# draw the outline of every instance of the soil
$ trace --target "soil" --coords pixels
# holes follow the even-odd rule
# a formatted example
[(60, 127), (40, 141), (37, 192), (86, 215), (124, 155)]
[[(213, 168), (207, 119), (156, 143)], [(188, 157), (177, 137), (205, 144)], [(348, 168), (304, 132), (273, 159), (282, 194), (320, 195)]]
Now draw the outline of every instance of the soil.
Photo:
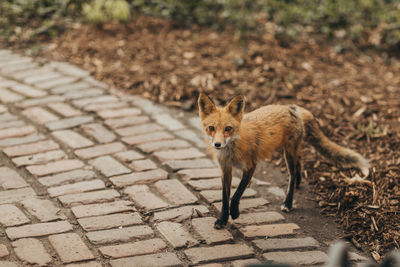
[(356, 170), (336, 167), (308, 147), (304, 148), (303, 163), (303, 175), (315, 194), (315, 200), (322, 214), (334, 217), (351, 239), (368, 247), (374, 259), (378, 261), (388, 250), (400, 247), (400, 65), (399, 59), (384, 53), (358, 49), (349, 45), (350, 49), (343, 49), (335, 43), (317, 39), (309, 36), (295, 42), (276, 38), (268, 31), (264, 34), (241, 39), (231, 31), (217, 32), (211, 29), (198, 27), (182, 28), (169, 21), (147, 17), (139, 17), (127, 24), (107, 24), (100, 27), (76, 24), (62, 35), (50, 41), (42, 55), (56, 60), (69, 61), (90, 71), (94, 77), (116, 87), (168, 105), (195, 112), (197, 92), (204, 91), (222, 105), (239, 91), (247, 97), (247, 111), (263, 105), (293, 103), (307, 108), (318, 118), (325, 134), (338, 143), (356, 150), (371, 160), (371, 174), (359, 183), (351, 184), (344, 180), (359, 174)]
[[(337, 241), (338, 239), (346, 237), (346, 233), (337, 224), (332, 217), (325, 216), (321, 216), (319, 207), (315, 200), (316, 195), (312, 192), (312, 188), (306, 183), (302, 183), (300, 189), (296, 190), (294, 197), (294, 208), (288, 213), (283, 214), (289, 222), (294, 222), (299, 225), (306, 236), (311, 236), (319, 241), (322, 247), (327, 250), (329, 245), (330, 245)], [(288, 182), (288, 177), (286, 171), (277, 164), (273, 164), (269, 162), (259, 163), (254, 175), (255, 180), (251, 183), (250, 187), (258, 191), (258, 193), (269, 201), (269, 209), (281, 212), (280, 208), (284, 200), (286, 190)], [(260, 180), (268, 183), (268, 186), (264, 186), (263, 183), (259, 184), (256, 180)], [(366, 246), (360, 249), (366, 251), (367, 250)], [(275, 188), (274, 192), (271, 192), (271, 188)], [(240, 177), (239, 172), (236, 177)]]

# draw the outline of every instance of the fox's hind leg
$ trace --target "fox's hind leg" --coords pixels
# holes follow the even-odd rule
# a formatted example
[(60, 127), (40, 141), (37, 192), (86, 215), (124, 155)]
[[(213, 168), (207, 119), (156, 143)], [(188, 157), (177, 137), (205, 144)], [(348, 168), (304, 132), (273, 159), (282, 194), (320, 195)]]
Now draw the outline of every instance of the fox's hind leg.
[(299, 178), (300, 172), (297, 176), (297, 171), (300, 167), (299, 160), (299, 158), (297, 154), (298, 150), (297, 147), (293, 149), (284, 148), (284, 156), (286, 163), (289, 175), (289, 183), (286, 196), (284, 203), (281, 208), (284, 211), (289, 212), (292, 208), (294, 189), (295, 191), (295, 183), (300, 182), (298, 176)]
[(239, 217), (239, 205), (240, 199), (250, 181), (255, 170), (255, 166), (248, 170), (244, 170), (242, 178), (238, 187), (231, 200), (230, 213), (230, 214), (233, 220)]
[(298, 157), (295, 168), (296, 185), (296, 189), (299, 189), (300, 188), (301, 180), (302, 180), (301, 173), (301, 159), (302, 158)]

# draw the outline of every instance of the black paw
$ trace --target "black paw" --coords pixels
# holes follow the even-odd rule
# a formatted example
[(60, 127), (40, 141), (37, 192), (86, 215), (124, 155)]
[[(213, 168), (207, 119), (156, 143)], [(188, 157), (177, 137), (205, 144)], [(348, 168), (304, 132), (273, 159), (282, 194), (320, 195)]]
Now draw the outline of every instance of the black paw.
[(239, 209), (239, 205), (231, 205), (230, 210), (230, 214), (232, 219), (234, 219), (238, 218), (240, 214)]
[(221, 229), (225, 227), (227, 223), (227, 219), (223, 219), (219, 218), (220, 219), (217, 219), (214, 225), (215, 228), (217, 229)]
[(292, 209), (291, 205), (289, 208), (286, 204), (284, 204), (281, 206), (281, 210), (285, 212), (290, 212)]

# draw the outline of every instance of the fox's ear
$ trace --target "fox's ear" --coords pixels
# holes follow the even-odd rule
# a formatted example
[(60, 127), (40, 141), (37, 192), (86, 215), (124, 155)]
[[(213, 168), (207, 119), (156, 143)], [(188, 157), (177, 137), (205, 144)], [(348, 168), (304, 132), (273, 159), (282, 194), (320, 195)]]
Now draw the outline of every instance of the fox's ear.
[(198, 100), (199, 112), (201, 118), (203, 118), (209, 115), (216, 110), (216, 107), (210, 97), (203, 93), (200, 93)]
[(235, 117), (240, 121), (243, 115), (245, 104), (245, 99), (243, 95), (242, 94), (238, 94), (240, 95), (237, 95), (227, 104), (225, 108)]

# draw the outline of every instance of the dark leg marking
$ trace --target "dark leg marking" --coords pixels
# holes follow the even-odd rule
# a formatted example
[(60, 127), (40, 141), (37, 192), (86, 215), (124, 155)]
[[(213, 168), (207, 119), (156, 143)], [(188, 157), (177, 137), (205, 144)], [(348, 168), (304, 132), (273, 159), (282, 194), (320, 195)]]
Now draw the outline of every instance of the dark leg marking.
[(243, 171), (243, 175), (239, 185), (234, 194), (232, 198), (231, 203), (230, 212), (232, 219), (235, 219), (239, 217), (239, 205), (240, 199), (245, 190), (249, 183), (255, 170), (255, 166), (251, 168), (251, 169)]
[(295, 171), (296, 183), (296, 189), (299, 189), (300, 188), (301, 180), (302, 180), (301, 173), (301, 166), (300, 159), (298, 159), (296, 165)]
[(224, 170), (223, 175), (222, 184), (223, 188), (222, 193), (222, 208), (221, 213), (219, 219), (216, 220), (215, 224), (215, 228), (220, 229), (224, 227), (227, 223), (229, 218), (229, 203), (231, 186), (232, 174), (232, 168), (228, 171)]
[(296, 179), (295, 175), (296, 163), (297, 161), (294, 155), (292, 155), (286, 150), (285, 149), (284, 154), (285, 159), (287, 166), (287, 167), (289, 174), (289, 183), (286, 198), (284, 202), (284, 204), (281, 208), (282, 210), (287, 212), (291, 210), (292, 208), (293, 196), (294, 192), (295, 180)]

